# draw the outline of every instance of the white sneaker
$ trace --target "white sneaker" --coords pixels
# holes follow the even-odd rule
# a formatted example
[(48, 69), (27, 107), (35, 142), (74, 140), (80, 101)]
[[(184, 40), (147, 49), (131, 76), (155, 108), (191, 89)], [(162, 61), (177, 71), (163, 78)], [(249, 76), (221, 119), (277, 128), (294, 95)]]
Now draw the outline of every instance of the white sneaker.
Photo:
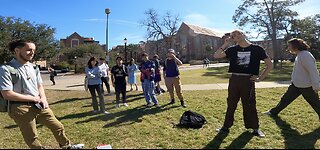
[(271, 116), (273, 114), (269, 111), (263, 112), (264, 115), (268, 115)]
[(106, 111), (104, 111), (103, 114), (110, 114), (110, 112)]
[(71, 145), (66, 149), (83, 149), (84, 148), (84, 144), (77, 144), (73, 145)]
[(120, 104), (116, 104), (115, 107), (115, 108), (119, 108), (120, 106)]
[(128, 107), (128, 104), (127, 103), (123, 103), (123, 107), (124, 106)]

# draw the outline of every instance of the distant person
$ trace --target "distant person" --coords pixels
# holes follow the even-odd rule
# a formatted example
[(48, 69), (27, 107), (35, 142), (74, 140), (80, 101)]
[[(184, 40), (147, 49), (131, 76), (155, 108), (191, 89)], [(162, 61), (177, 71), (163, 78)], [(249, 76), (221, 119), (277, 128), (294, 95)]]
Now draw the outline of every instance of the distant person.
[(299, 96), (302, 95), (303, 97), (311, 106), (316, 112), (320, 120), (320, 102), (318, 92), (320, 88), (320, 81), (319, 72), (317, 68), (316, 60), (312, 54), (308, 50), (310, 47), (303, 39), (294, 38), (288, 41), (288, 49), (291, 53), (296, 55), (293, 70), (291, 76), (291, 84), (287, 90), (281, 98), (281, 99), (277, 106), (276, 106), (269, 111), (264, 113), (265, 114), (273, 116), (276, 116)]
[(120, 92), (122, 95), (122, 99), (123, 105), (127, 107), (128, 105), (126, 101), (126, 76), (128, 76), (128, 72), (127, 67), (123, 64), (123, 60), (122, 57), (118, 56), (116, 59), (116, 65), (112, 67), (111, 72), (111, 80), (113, 85), (115, 89), (116, 99), (116, 106), (114, 107), (119, 108), (120, 106)]
[[(214, 58), (228, 58), (230, 63), (229, 68), (229, 72), (232, 74), (229, 80), (228, 92), (227, 105), (227, 109), (225, 117), (224, 124), (221, 128), (217, 129), (218, 132), (224, 132), (228, 133), (230, 128), (233, 124), (235, 111), (240, 98), (242, 103), (244, 120), (245, 128), (249, 129), (253, 129), (252, 135), (261, 137), (265, 137), (265, 135), (259, 128), (259, 123), (256, 106), (256, 100), (255, 83), (263, 80), (268, 74), (272, 68), (272, 63), (270, 57), (267, 55), (265, 50), (261, 47), (257, 45), (253, 44), (246, 40), (244, 33), (238, 30), (235, 30), (225, 40), (224, 44), (214, 53)], [(266, 68), (261, 72), (263, 73), (259, 75), (260, 62), (262, 59), (265, 63)], [(231, 46), (234, 42), (236, 45)]]
[(146, 102), (146, 107), (152, 107), (150, 100), (151, 99), (154, 104), (152, 105), (158, 107), (158, 101), (155, 94), (154, 89), (155, 91), (155, 85), (154, 81), (155, 75), (155, 66), (153, 62), (154, 61), (149, 60), (148, 54), (147, 53), (143, 53), (142, 56), (143, 62), (140, 64), (139, 69), (141, 72), (141, 78), (143, 91)]
[(206, 67), (207, 69), (209, 62), (208, 58), (205, 57), (203, 60), (203, 68), (205, 68)]
[(132, 58), (131, 57), (128, 67), (128, 83), (129, 83), (131, 88), (130, 89), (129, 91), (133, 91), (133, 86), (134, 84), (136, 89), (134, 90), (138, 91), (138, 88), (136, 78), (136, 74), (135, 74), (138, 69), (138, 67), (135, 63), (135, 60)]
[(67, 138), (63, 124), (57, 119), (50, 108), (48, 103), (39, 69), (35, 65), (30, 62), (33, 58), (36, 52), (36, 46), (34, 42), (23, 40), (16, 40), (9, 43), (9, 50), (15, 54), (15, 58), (10, 61), (9, 65), (18, 71), (19, 77), (15, 83), (12, 82), (10, 71), (3, 64), (0, 68), (0, 87), (1, 95), (7, 100), (9, 100), (9, 115), (15, 122), (20, 129), (25, 142), (30, 149), (44, 149), (45, 147), (40, 143), (37, 131), (37, 122), (49, 128), (53, 134), (60, 147), (64, 149), (79, 149), (84, 146), (78, 145), (72, 145), (69, 139)]
[(169, 49), (167, 53), (167, 58), (164, 63), (163, 71), (165, 79), (165, 83), (170, 95), (170, 100), (172, 101), (168, 104), (173, 104), (175, 103), (174, 92), (174, 88), (176, 91), (176, 93), (180, 101), (181, 105), (181, 106), (186, 107), (185, 101), (182, 94), (181, 83), (180, 79), (180, 75), (179, 66), (183, 65), (182, 64), (182, 63), (176, 56), (175, 50), (173, 49)]
[(99, 61), (99, 67), (102, 73), (102, 78), (101, 76), (102, 83), (101, 87), (102, 89), (102, 93), (104, 93), (103, 83), (104, 84), (105, 84), (108, 94), (109, 95), (111, 95), (110, 89), (109, 78), (110, 80), (109, 75), (109, 68), (108, 64), (105, 63), (105, 59), (104, 58), (100, 58)]
[(160, 85), (161, 77), (161, 69), (159, 57), (156, 53), (153, 57), (153, 61), (155, 65), (155, 77), (154, 81), (156, 86), (155, 91), (155, 93), (159, 95), (160, 94), (165, 92), (166, 91), (162, 89)]
[[(88, 62), (87, 65), (86, 69), (85, 67), (86, 76), (88, 79), (88, 88), (90, 92), (92, 99), (93, 112), (96, 113), (101, 112), (99, 113), (108, 114), (110, 113), (106, 111), (105, 107), (104, 96), (103, 96), (101, 88), (102, 88), (102, 83), (101, 79), (102, 75), (102, 72), (98, 66), (98, 62), (96, 58), (95, 57), (91, 57)], [(98, 104), (96, 92), (98, 94), (99, 100), (99, 104)], [(99, 109), (100, 107), (100, 111)]]
[(56, 83), (54, 77), (57, 76), (57, 73), (55, 69), (53, 69), (50, 65), (48, 68), (48, 71), (50, 75), (50, 80), (53, 84), (51, 85), (55, 85)]

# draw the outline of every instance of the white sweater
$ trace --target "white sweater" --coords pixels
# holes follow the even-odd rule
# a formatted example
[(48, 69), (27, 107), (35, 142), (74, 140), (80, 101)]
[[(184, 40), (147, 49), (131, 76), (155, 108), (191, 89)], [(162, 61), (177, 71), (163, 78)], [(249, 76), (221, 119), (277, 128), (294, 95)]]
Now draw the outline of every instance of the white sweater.
[(304, 50), (306, 51), (300, 51), (297, 55), (296, 59), (295, 59), (293, 71), (291, 76), (292, 80), (292, 82), (296, 87), (300, 88), (304, 88), (311, 87), (312, 85), (313, 90), (319, 90), (320, 88), (320, 79), (318, 69), (317, 71), (316, 61), (312, 54), (308, 51)]

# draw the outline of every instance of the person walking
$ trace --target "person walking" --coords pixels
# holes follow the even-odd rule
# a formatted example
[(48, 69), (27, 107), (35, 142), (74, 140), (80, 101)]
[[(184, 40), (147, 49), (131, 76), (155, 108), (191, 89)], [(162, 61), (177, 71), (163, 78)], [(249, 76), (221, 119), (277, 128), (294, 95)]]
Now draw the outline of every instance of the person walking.
[(170, 96), (170, 100), (171, 100), (169, 104), (173, 104), (175, 103), (174, 92), (174, 88), (176, 91), (176, 93), (180, 101), (182, 107), (186, 107), (185, 101), (183, 97), (182, 92), (180, 78), (180, 72), (178, 66), (181, 66), (182, 64), (182, 63), (176, 56), (175, 50), (173, 49), (169, 49), (167, 53), (167, 59), (166, 59), (164, 64), (163, 71), (165, 79), (165, 84), (169, 92)]
[(53, 84), (51, 85), (55, 85), (56, 83), (54, 78), (57, 74), (56, 70), (54, 69), (50, 66), (48, 67), (48, 71), (50, 75), (50, 82), (51, 80)]
[(128, 105), (126, 101), (126, 76), (128, 76), (128, 72), (127, 67), (123, 64), (123, 60), (121, 56), (120, 58), (119, 55), (116, 59), (116, 65), (112, 67), (111, 72), (111, 80), (113, 85), (115, 89), (116, 99), (116, 106), (114, 107), (119, 108), (120, 106), (120, 102), (119, 104), (120, 98), (120, 92), (122, 95), (122, 99), (123, 105), (127, 107)]
[(135, 85), (136, 89), (137, 92), (138, 90), (138, 88), (136, 78), (136, 74), (135, 74), (138, 69), (138, 67), (135, 63), (135, 60), (132, 58), (131, 57), (128, 67), (128, 83), (129, 83), (131, 88), (130, 89), (129, 91), (132, 91), (133, 89), (133, 87), (131, 86)]
[(15, 40), (9, 43), (9, 50), (15, 54), (15, 58), (10, 61), (9, 65), (18, 71), (19, 78), (16, 83), (12, 83), (11, 74), (7, 67), (3, 64), (0, 68), (0, 87), (1, 95), (7, 100), (9, 100), (9, 115), (19, 127), (25, 142), (31, 149), (42, 149), (46, 147), (40, 143), (37, 131), (37, 122), (49, 128), (53, 134), (60, 147), (67, 149), (79, 149), (83, 147), (83, 145), (72, 145), (70, 140), (67, 138), (63, 124), (57, 119), (50, 108), (48, 103), (39, 69), (33, 64), (31, 62), (36, 52), (36, 46), (34, 42), (20, 39), (21, 40)]
[(141, 72), (141, 79), (144, 96), (147, 104), (146, 103), (146, 107), (151, 107), (152, 105), (150, 101), (150, 98), (154, 104), (153, 106), (159, 107), (158, 106), (158, 101), (155, 94), (154, 89), (155, 91), (155, 82), (154, 84), (155, 70), (154, 71), (155, 66), (154, 64), (151, 60), (150, 61), (147, 53), (143, 53), (142, 56), (143, 62), (140, 64), (139, 69)]
[[(103, 96), (101, 88), (102, 88), (102, 83), (101, 79), (102, 75), (102, 72), (98, 66), (98, 62), (96, 58), (95, 57), (91, 57), (89, 60), (85, 69), (86, 76), (88, 80), (88, 88), (91, 95), (92, 99), (93, 112), (96, 113), (100, 112), (101, 113), (108, 114), (110, 113), (106, 111), (105, 107), (104, 96)], [(99, 105), (98, 103), (96, 94), (98, 94), (99, 100)], [(100, 106), (100, 111), (99, 109)]]
[(104, 58), (100, 58), (99, 61), (99, 69), (101, 70), (102, 74), (101, 80), (102, 82), (101, 86), (102, 92), (103, 94), (104, 92), (103, 84), (105, 84), (109, 97), (111, 94), (110, 89), (109, 78), (110, 80), (109, 75), (109, 68), (108, 64), (105, 63), (105, 59)]
[(316, 61), (314, 57), (308, 50), (311, 47), (302, 39), (294, 38), (288, 41), (288, 49), (292, 54), (296, 55), (296, 60), (295, 58), (293, 70), (291, 76), (291, 84), (281, 98), (280, 102), (276, 106), (270, 110), (264, 113), (264, 114), (272, 116), (276, 116), (299, 96), (302, 95), (304, 99), (308, 102), (315, 111), (320, 119), (320, 102), (318, 92), (320, 88), (320, 83), (319, 70), (318, 72)]
[[(259, 128), (259, 122), (256, 107), (256, 102), (255, 83), (263, 80), (268, 74), (272, 68), (272, 64), (271, 60), (263, 48), (257, 45), (253, 44), (246, 40), (244, 33), (238, 30), (235, 30), (225, 40), (224, 44), (214, 53), (214, 58), (225, 58), (229, 59), (229, 72), (232, 74), (229, 80), (228, 92), (227, 105), (227, 110), (223, 126), (216, 131), (221, 132), (229, 132), (229, 128), (233, 125), (235, 111), (240, 98), (242, 103), (244, 120), (245, 128), (249, 129), (253, 129), (252, 135), (261, 137), (265, 137), (265, 135)], [(266, 68), (261, 72), (263, 73), (259, 75), (260, 62), (262, 59), (265, 63)], [(236, 45), (230, 46), (230, 45), (236, 42)]]

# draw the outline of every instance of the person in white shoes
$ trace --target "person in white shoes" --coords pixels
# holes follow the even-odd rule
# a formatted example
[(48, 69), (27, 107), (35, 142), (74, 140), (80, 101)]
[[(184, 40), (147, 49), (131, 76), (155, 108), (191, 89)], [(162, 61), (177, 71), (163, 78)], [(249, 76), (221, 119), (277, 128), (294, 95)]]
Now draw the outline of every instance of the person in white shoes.
[(116, 108), (120, 107), (120, 102), (119, 104), (120, 98), (120, 92), (122, 95), (122, 101), (124, 106), (128, 106), (128, 104), (126, 102), (126, 76), (128, 76), (128, 71), (127, 67), (123, 64), (122, 64), (123, 62), (122, 57), (117, 57), (116, 60), (116, 65), (112, 67), (111, 72), (111, 77), (112, 85), (113, 85), (115, 89), (116, 99)]
[[(88, 79), (88, 88), (90, 92), (92, 99), (93, 112), (95, 113), (99, 112), (102, 113), (107, 114), (110, 113), (106, 111), (105, 106), (104, 97), (101, 89), (102, 87), (102, 83), (101, 79), (102, 73), (99, 67), (98, 66), (98, 62), (96, 58), (95, 57), (91, 57), (88, 62), (87, 65), (86, 69), (85, 67), (86, 76)], [(99, 100), (99, 107), (98, 104), (97, 97), (96, 93), (98, 94)], [(100, 107), (100, 111), (99, 109)]]
[(28, 147), (32, 149), (42, 149), (47, 148), (40, 142), (37, 130), (37, 122), (49, 128), (60, 147), (64, 149), (79, 149), (83, 148), (83, 144), (72, 145), (69, 139), (67, 138), (63, 124), (56, 118), (48, 103), (39, 69), (31, 62), (36, 52), (36, 45), (34, 42), (20, 39), (21, 40), (15, 40), (9, 43), (9, 50), (15, 54), (15, 58), (10, 61), (9, 64), (12, 68), (16, 69), (19, 76), (19, 78), (13, 83), (12, 75), (7, 67), (3, 66), (5, 65), (0, 66), (0, 91), (3, 98), (9, 101), (9, 106), (8, 115), (12, 118), (19, 128), (23, 138)]
[[(225, 58), (229, 59), (229, 72), (232, 74), (229, 80), (228, 92), (227, 105), (227, 109), (225, 117), (224, 124), (221, 128), (217, 129), (217, 131), (221, 132), (228, 132), (230, 127), (233, 125), (235, 111), (240, 98), (242, 103), (244, 120), (245, 128), (249, 129), (253, 129), (252, 135), (253, 134), (259, 137), (265, 137), (265, 135), (259, 128), (259, 121), (257, 113), (256, 104), (255, 87), (255, 83), (263, 80), (268, 74), (272, 68), (272, 63), (270, 57), (266, 53), (266, 52), (261, 46), (250, 43), (245, 37), (244, 33), (238, 30), (235, 30), (225, 40), (224, 44), (214, 53), (214, 58)], [(262, 59), (265, 63), (265, 69), (259, 75), (260, 62)], [(236, 45), (232, 44), (236, 43)]]

